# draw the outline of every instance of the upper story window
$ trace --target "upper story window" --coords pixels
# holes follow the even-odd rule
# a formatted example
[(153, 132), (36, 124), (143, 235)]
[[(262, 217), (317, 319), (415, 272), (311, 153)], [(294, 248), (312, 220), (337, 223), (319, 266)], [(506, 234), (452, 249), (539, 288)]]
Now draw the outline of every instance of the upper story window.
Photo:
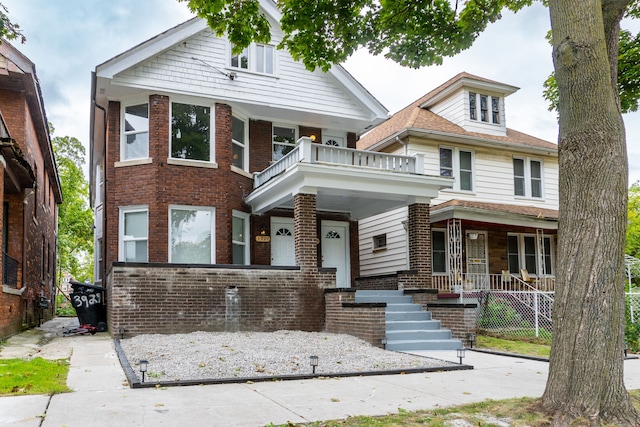
[(500, 124), (500, 98), (498, 97), (475, 93), (473, 92), (469, 92), (469, 112), (471, 120), (478, 120), (482, 122), (496, 124)]
[(209, 162), (213, 161), (212, 127), (211, 116), (211, 107), (173, 102), (171, 105), (171, 158), (193, 160)]
[(148, 211), (146, 207), (128, 207), (120, 209), (120, 226), (119, 228), (120, 240), (119, 260), (126, 262), (148, 262)]
[(292, 127), (274, 125), (272, 129), (273, 152), (272, 161), (277, 161), (295, 148), (296, 138), (296, 128)]
[(124, 111), (123, 130), (124, 138), (124, 144), (121, 145), (121, 160), (127, 160), (147, 158), (149, 151), (149, 112), (148, 103), (125, 106)]
[(247, 170), (248, 166), (248, 162), (247, 158), (248, 154), (246, 138), (247, 133), (246, 128), (246, 121), (234, 115), (232, 118), (232, 165), (243, 170)]
[(441, 147), (439, 152), (440, 156), (440, 175), (443, 176), (456, 178), (453, 189), (456, 190), (473, 191), (474, 178), (473, 165), (473, 152), (456, 148)]
[[(231, 53), (230, 64), (231, 67), (238, 68), (265, 74), (274, 74), (275, 66), (275, 47), (272, 45), (256, 44), (252, 44), (246, 48), (239, 54), (235, 54)], [(231, 52), (233, 48), (233, 45), (231, 45)]]
[(542, 162), (539, 160), (524, 158), (513, 158), (514, 182), (514, 194), (517, 196), (539, 198), (543, 198), (542, 167)]

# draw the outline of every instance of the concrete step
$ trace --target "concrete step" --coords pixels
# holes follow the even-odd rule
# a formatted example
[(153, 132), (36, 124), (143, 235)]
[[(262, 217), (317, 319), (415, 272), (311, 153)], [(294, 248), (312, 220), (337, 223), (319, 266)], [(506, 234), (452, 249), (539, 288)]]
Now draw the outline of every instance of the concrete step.
[(370, 296), (374, 295), (391, 296), (404, 296), (404, 291), (400, 290), (357, 290), (355, 295)]
[(444, 329), (436, 329), (432, 330), (402, 330), (388, 331), (386, 332), (387, 342), (404, 341), (420, 341), (424, 340), (428, 341), (433, 340), (446, 340), (451, 339), (451, 331)]
[(356, 292), (354, 301), (357, 303), (371, 303), (384, 302), (388, 304), (412, 304), (412, 296), (394, 295), (360, 295)]
[(462, 342), (456, 339), (441, 339), (437, 340), (387, 340), (386, 349), (391, 350), (399, 351), (422, 350), (455, 350), (463, 347)]
[(386, 321), (404, 321), (431, 320), (431, 313), (426, 311), (386, 311)]
[(422, 307), (420, 304), (406, 303), (387, 303), (386, 311), (407, 312), (411, 312), (422, 311)]
[(401, 320), (399, 321), (387, 321), (385, 327), (387, 332), (393, 331), (414, 330), (436, 330), (441, 328), (441, 324), (439, 320), (418, 320), (412, 321)]

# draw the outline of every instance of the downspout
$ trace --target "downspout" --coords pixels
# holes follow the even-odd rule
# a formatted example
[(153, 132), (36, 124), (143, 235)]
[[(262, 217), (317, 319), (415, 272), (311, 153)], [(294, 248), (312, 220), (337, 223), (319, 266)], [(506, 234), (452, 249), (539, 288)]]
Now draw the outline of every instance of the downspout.
[(404, 155), (407, 156), (408, 156), (408, 143), (401, 140), (397, 135), (395, 138), (396, 142), (397, 142), (403, 146), (404, 148)]
[[(91, 104), (95, 107), (91, 109), (90, 128), (90, 142), (91, 146), (90, 153), (90, 168), (94, 168), (93, 150), (95, 146), (94, 136), (95, 116), (95, 108), (100, 109), (103, 113), (103, 130), (102, 153), (102, 161), (106, 166), (107, 124), (107, 113), (106, 109), (97, 103), (95, 98), (96, 92), (96, 73), (92, 71), (91, 90)], [(102, 183), (102, 194), (99, 195), (102, 202), (103, 210), (103, 221), (101, 251), (102, 261), (101, 281), (103, 288), (105, 287), (107, 250), (106, 238), (107, 228), (107, 214), (106, 210), (107, 202), (107, 185), (106, 172), (107, 168), (104, 167), (101, 175)], [(90, 170), (90, 181), (93, 183), (95, 170)], [(90, 204), (94, 196), (90, 193)]]

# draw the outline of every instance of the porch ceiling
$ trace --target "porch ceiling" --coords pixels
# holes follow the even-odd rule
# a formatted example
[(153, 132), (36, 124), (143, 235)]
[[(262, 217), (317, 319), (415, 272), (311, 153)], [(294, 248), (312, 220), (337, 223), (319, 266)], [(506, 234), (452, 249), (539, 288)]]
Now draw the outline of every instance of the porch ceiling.
[(293, 198), (296, 193), (316, 194), (317, 211), (347, 212), (354, 221), (416, 203), (429, 204), (431, 199), (437, 197), (439, 190), (452, 187), (453, 179), (443, 177), (385, 171), (371, 168), (305, 163), (300, 162), (294, 164), (285, 171), (253, 191), (244, 199), (252, 208), (252, 213), (261, 214), (275, 208), (293, 208)]

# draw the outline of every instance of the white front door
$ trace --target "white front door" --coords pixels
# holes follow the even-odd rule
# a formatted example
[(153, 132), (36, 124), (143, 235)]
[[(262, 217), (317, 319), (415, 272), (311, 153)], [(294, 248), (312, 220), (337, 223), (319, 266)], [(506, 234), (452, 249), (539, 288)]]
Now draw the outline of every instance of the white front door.
[(330, 221), (322, 221), (321, 229), (322, 241), (322, 266), (336, 268), (336, 287), (350, 287), (350, 270), (349, 247), (349, 224), (346, 222)]
[(295, 255), (294, 228), (294, 222), (293, 218), (289, 218), (271, 217), (271, 265), (276, 266), (296, 266)]

